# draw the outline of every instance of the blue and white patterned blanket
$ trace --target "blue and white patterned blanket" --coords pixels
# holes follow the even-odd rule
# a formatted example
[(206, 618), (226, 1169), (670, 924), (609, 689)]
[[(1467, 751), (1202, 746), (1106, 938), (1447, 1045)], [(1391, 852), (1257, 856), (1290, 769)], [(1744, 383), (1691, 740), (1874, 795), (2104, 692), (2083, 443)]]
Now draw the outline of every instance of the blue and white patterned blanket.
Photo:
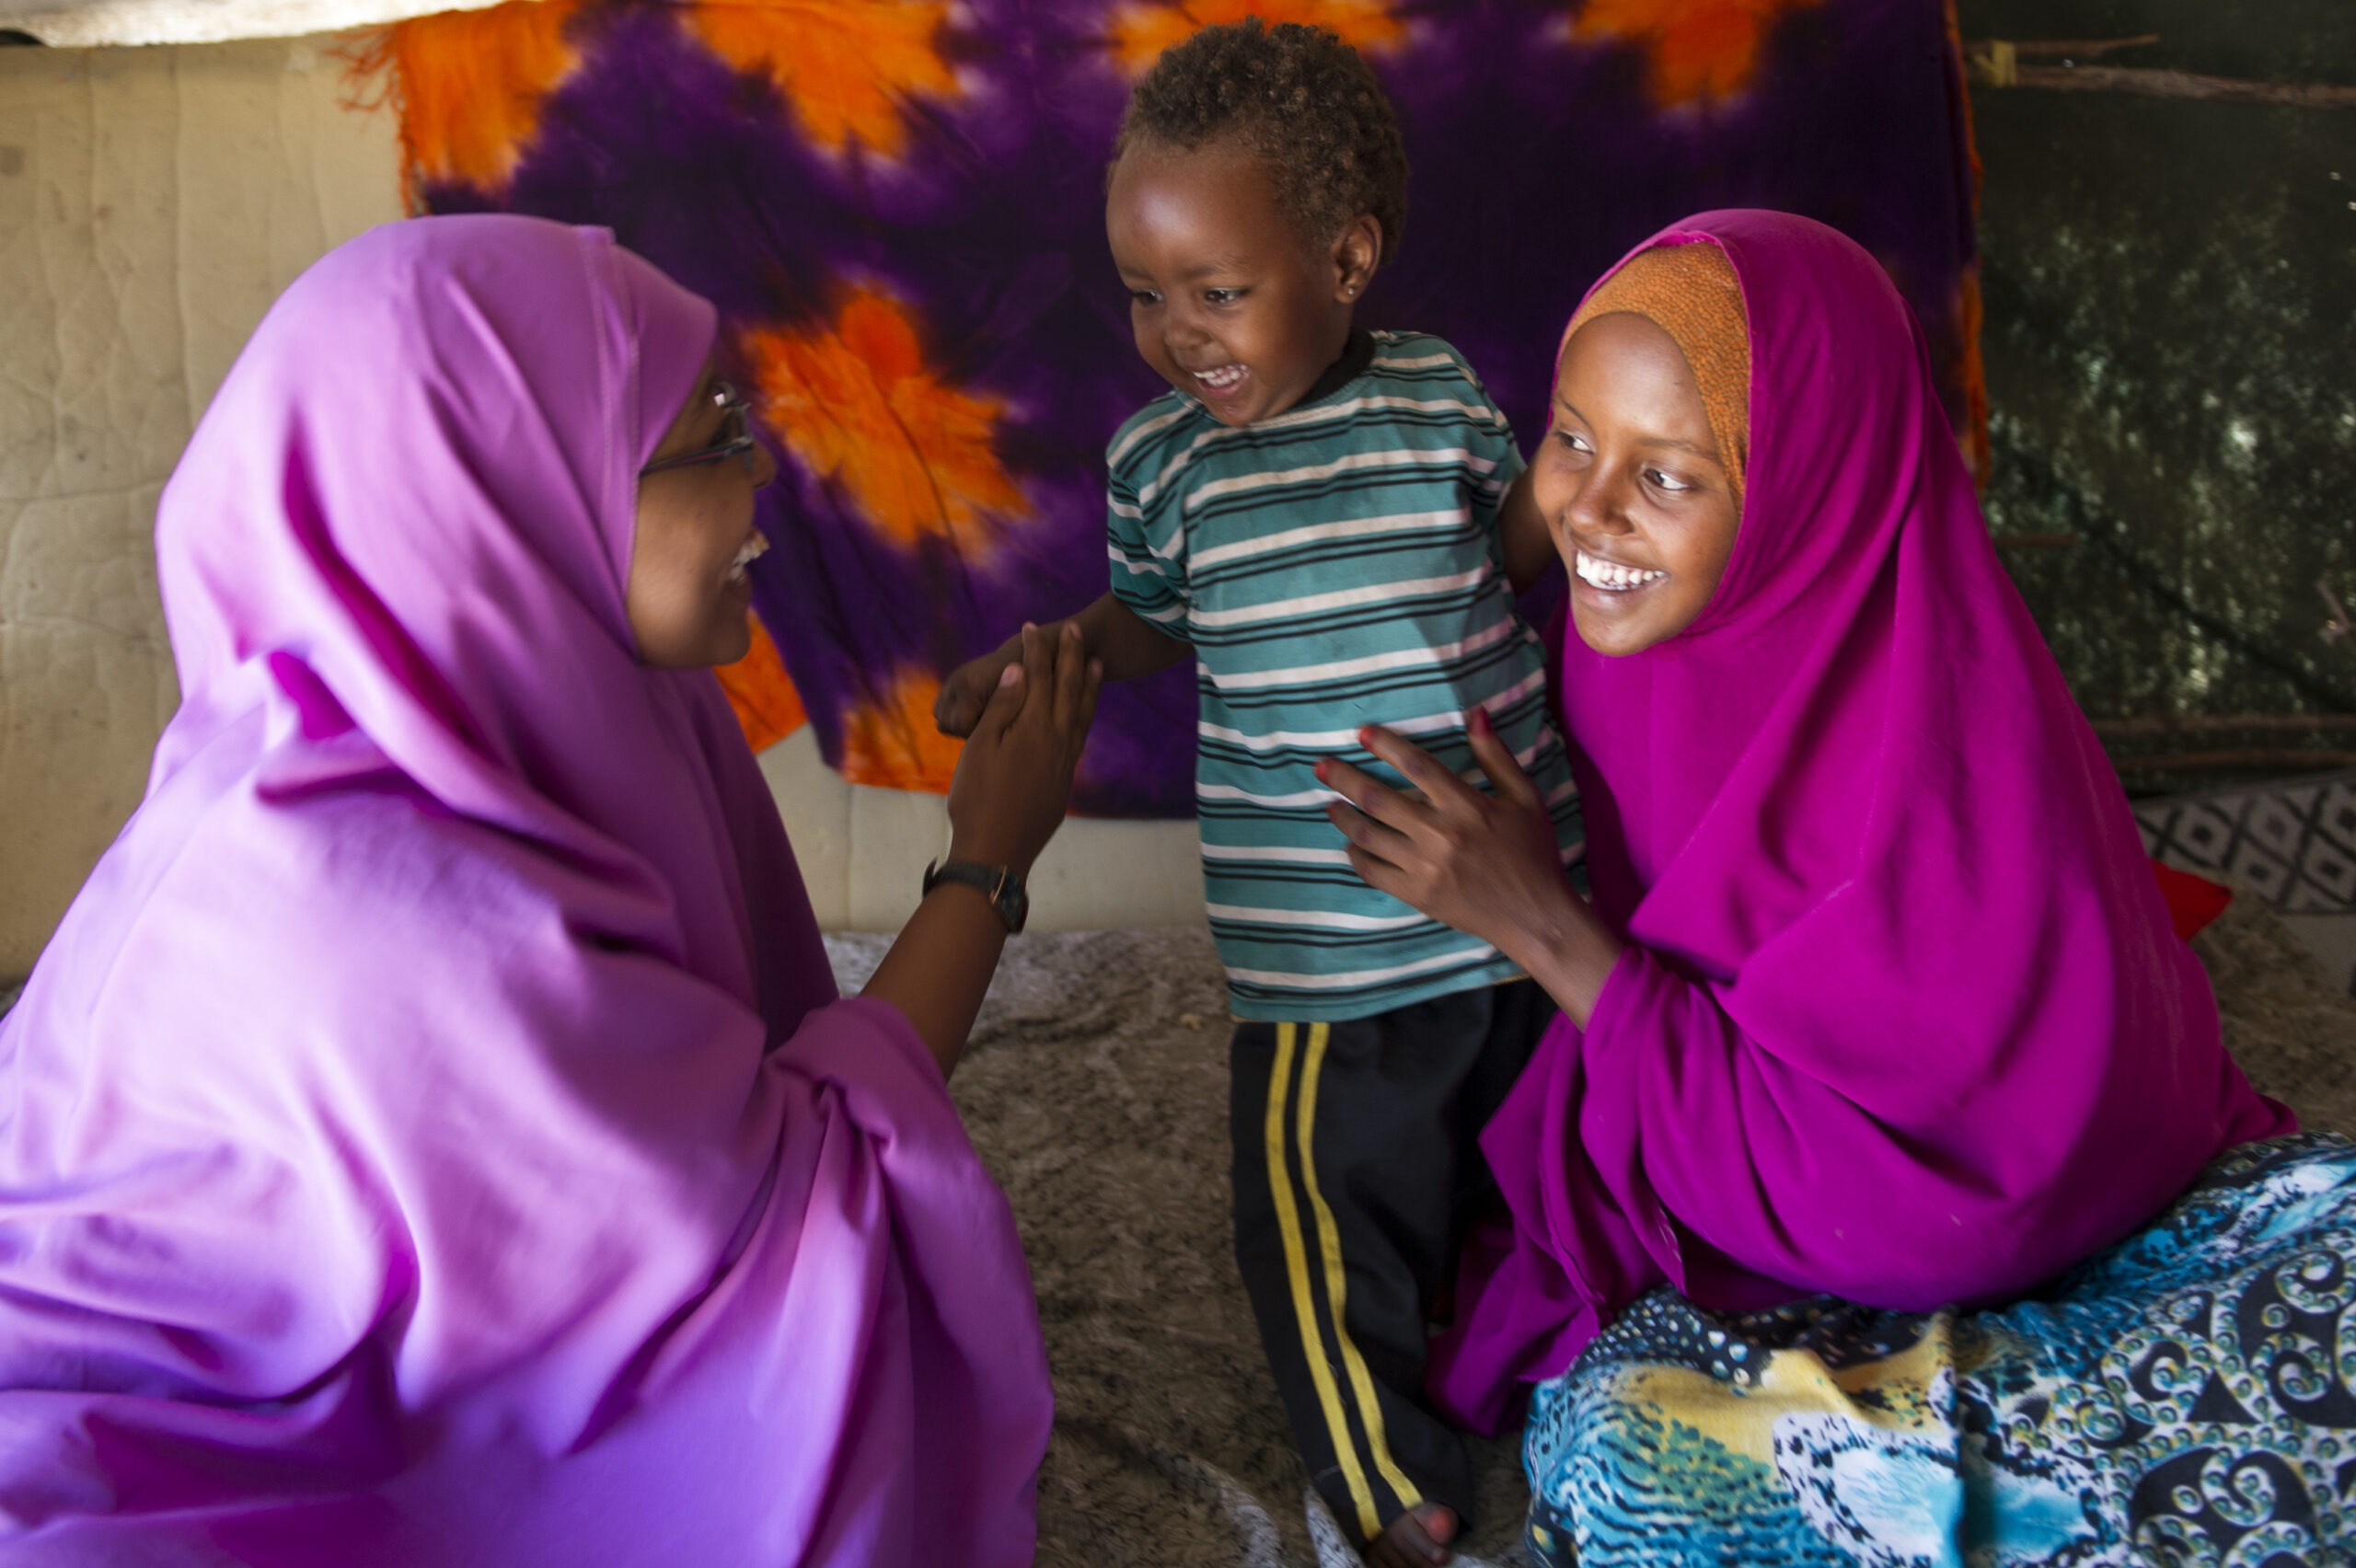
[(1981, 1313), (1893, 1314), (1824, 1297), (1755, 1315), (1707, 1315), (1664, 1290), (1646, 1296), (1591, 1345), (1568, 1373), (1537, 1389), (1524, 1449), (1532, 1489), (1528, 1548), (1542, 1568), (1626, 1564), (1870, 1565), (1874, 1568), (2055, 1568), (2085, 1564), (2298, 1568), (2356, 1564), (2356, 1146), (2334, 1135), (2298, 1135), (2230, 1150), (2161, 1217), (2028, 1300)]

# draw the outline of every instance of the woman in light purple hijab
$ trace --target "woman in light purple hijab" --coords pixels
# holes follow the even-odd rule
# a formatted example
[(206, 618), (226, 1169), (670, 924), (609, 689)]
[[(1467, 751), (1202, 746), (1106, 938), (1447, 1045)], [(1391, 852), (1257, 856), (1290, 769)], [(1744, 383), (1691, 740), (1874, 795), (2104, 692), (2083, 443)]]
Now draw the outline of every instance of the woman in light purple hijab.
[(1593, 910), (1563, 880), (1533, 789), (1496, 739), (1474, 732), (1495, 792), (1478, 792), (1395, 735), (1368, 738), (1424, 799), (1330, 763), (1354, 862), (1369, 882), (1519, 959), (1563, 1011), (1483, 1140), (1511, 1223), (1468, 1244), (1452, 1330), (1434, 1349), (1431, 1397), (1468, 1424), (1496, 1430), (1531, 1391), (1530, 1551), (1541, 1563), (1895, 1562), (2155, 1561), (2205, 1534), (2221, 1552), (2263, 1524), (2286, 1554), (2333, 1540), (2334, 1428), (2356, 1424), (2356, 1385), (2308, 1314), (2356, 1310), (2356, 1153), (2255, 1092), (2224, 1050), (2206, 976), (2171, 925), (2117, 779), (1996, 558), (1930, 378), (1919, 329), (1875, 260), (1824, 225), (1775, 213), (1705, 213), (1649, 239), (1598, 285), (1566, 330), (1535, 490), (1573, 580), (1556, 691), (1588, 823)]
[[(710, 368), (715, 314), (597, 230), (491, 215), (398, 223), (343, 246), (286, 291), (230, 373), (161, 499), (159, 576), (182, 692), (142, 804), (90, 879), (0, 1029), (0, 1563), (1015, 1564), (1028, 1562), (1051, 1397), (1028, 1276), (1007, 1205), (969, 1147), (944, 1087), (1007, 928), (985, 893), (950, 882), (930, 893), (862, 998), (839, 1000), (778, 813), (707, 666), (743, 652), (754, 489), (773, 472)], [(1059, 820), (1095, 689), (1079, 657), (1035, 643), (959, 767), (952, 857), (1024, 870)]]

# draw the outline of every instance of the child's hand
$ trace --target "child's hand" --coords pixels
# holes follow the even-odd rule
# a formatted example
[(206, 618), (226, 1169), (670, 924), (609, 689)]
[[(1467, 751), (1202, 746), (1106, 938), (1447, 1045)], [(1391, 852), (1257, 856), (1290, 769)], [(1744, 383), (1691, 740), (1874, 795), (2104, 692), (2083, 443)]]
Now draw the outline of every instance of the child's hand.
[(963, 663), (944, 680), (934, 708), (934, 718), (941, 733), (960, 738), (970, 737), (1004, 671), (1022, 658), (1022, 643), (1019, 635), (990, 652)]

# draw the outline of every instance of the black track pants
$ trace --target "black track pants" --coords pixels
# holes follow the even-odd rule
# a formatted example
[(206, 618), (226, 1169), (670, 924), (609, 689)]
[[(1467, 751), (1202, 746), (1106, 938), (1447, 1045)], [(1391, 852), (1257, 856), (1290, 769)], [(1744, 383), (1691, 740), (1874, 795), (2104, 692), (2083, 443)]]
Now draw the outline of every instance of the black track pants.
[(1473, 1498), (1469, 1462), (1459, 1435), (1434, 1412), (1423, 1393), (1427, 1323), (1470, 1210), (1495, 1191), (1474, 1140), (1514, 1083), (1556, 1009), (1534, 982), (1521, 980), (1447, 996), (1380, 1015), (1332, 1023), (1242, 1022), (1231, 1042), (1231, 1120), (1237, 1257), (1272, 1368), (1312, 1480), (1346, 1528), (1369, 1540), (1395, 1516), (1426, 1498), (1445, 1504), (1469, 1523)]

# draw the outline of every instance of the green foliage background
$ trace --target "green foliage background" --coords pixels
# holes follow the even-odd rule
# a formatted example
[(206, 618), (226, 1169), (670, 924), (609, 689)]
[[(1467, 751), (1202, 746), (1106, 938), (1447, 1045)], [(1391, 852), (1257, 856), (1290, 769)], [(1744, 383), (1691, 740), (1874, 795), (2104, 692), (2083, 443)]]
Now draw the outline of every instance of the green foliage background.
[[(2356, 110), (1973, 85), (1973, 113), (1983, 173), (1981, 237), (1992, 455), (1985, 502), (1997, 535), (2071, 535), (2075, 544), (2005, 548), (2004, 557), (2086, 710), (2099, 720), (2167, 715), (2356, 714), (2356, 637), (2326, 642), (2322, 583), (2356, 604)], [(2160, 34), (2159, 43), (2104, 54), (2101, 63), (2280, 83), (2356, 83), (2356, 5), (2341, 0), (2199, 5), (2193, 0), (1959, 0), (1964, 40), (2088, 40)], [(2356, 752), (2356, 730), (2301, 735), (2257, 731), (2112, 741), (2115, 757), (2235, 747)], [(2249, 773), (2195, 767), (2128, 771), (2138, 792), (2192, 787)]]

